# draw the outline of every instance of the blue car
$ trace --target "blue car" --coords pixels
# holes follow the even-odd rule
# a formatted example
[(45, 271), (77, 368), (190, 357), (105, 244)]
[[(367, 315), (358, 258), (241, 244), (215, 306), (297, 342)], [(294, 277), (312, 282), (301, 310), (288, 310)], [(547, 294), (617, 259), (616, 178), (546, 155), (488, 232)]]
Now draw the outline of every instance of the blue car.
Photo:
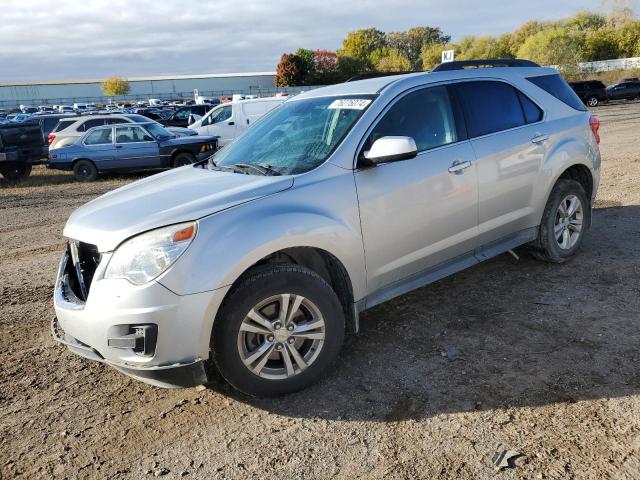
[(96, 180), (100, 173), (109, 171), (126, 172), (150, 169), (165, 169), (187, 165), (211, 156), (218, 148), (217, 136), (207, 136), (175, 137), (156, 122), (144, 122), (99, 126), (89, 130), (74, 143), (60, 148), (50, 150), (48, 168), (64, 170), (72, 170), (76, 179), (83, 182)]

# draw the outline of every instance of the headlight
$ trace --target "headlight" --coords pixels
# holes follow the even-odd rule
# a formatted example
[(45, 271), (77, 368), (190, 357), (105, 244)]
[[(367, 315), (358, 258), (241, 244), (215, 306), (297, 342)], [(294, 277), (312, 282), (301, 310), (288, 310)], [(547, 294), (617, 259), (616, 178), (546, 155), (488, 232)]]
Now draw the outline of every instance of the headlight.
[(169, 268), (189, 246), (196, 234), (197, 225), (194, 221), (161, 228), (141, 234), (126, 241), (117, 248), (112, 256), (106, 269), (105, 278), (124, 278), (136, 285), (142, 285), (154, 279)]

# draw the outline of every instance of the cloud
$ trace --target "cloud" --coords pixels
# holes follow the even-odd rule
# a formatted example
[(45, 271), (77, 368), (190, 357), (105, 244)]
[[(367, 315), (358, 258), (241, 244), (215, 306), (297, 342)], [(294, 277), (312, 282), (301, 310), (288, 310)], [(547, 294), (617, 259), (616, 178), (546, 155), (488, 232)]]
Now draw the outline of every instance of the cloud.
[(438, 26), (455, 38), (470, 34), (494, 34), (512, 30), (528, 19), (557, 18), (573, 14), (580, 8), (598, 8), (600, 0), (550, 0), (506, 2), (502, 0), (413, 0), (379, 1), (365, 0), (349, 2), (334, 0), (311, 1), (261, 0), (224, 1), (210, 0), (55, 0), (10, 0), (2, 6), (0, 32), (0, 80), (99, 78), (114, 74), (127, 76), (245, 71), (273, 71), (281, 54), (299, 47), (337, 49), (348, 30), (373, 26), (385, 31), (403, 30), (416, 25)]

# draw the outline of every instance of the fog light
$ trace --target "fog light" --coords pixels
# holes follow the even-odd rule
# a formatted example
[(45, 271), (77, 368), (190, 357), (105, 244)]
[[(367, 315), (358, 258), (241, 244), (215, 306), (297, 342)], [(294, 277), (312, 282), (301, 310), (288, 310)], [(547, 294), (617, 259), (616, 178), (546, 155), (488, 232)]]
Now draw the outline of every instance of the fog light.
[(137, 354), (145, 356), (152, 356), (155, 352), (157, 340), (157, 325), (133, 325), (129, 327), (129, 333), (120, 337), (108, 338), (108, 346), (113, 348), (126, 349), (132, 349)]

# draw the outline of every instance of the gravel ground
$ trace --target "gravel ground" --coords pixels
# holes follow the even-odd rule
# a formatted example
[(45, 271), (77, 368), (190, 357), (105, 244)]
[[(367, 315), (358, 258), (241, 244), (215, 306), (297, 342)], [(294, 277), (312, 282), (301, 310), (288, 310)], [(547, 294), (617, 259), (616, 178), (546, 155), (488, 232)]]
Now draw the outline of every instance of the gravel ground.
[[(71, 210), (102, 193), (131, 181), (136, 177), (111, 177), (89, 185), (74, 183), (70, 175), (37, 168), (25, 185), (0, 191), (0, 478), (141, 478), (322, 479), (326, 478), (597, 479), (640, 479), (640, 324), (640, 151), (636, 144), (640, 127), (640, 103), (624, 103), (595, 109), (601, 120), (603, 167), (593, 226), (577, 259), (562, 265), (543, 264), (523, 255), (519, 261), (506, 254), (366, 312), (361, 320), (362, 334), (349, 338), (337, 363), (322, 382), (302, 392), (279, 399), (257, 400), (238, 395), (218, 379), (207, 389), (164, 390), (136, 382), (104, 366), (76, 357), (50, 340), (49, 321), (53, 313), (51, 298), (56, 265), (64, 243), (60, 232)], [(497, 472), (490, 461), (494, 453), (505, 448), (521, 453), (511, 467)]]

